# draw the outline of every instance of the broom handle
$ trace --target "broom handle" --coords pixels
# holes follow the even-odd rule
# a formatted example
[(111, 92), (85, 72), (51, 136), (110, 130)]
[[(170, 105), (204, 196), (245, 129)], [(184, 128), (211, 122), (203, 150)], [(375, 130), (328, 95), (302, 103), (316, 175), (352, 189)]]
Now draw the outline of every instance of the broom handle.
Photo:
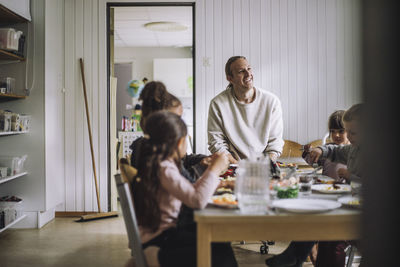
[(92, 163), (93, 168), (94, 178), (96, 193), (98, 209), (99, 214), (101, 212), (99, 196), (99, 193), (97, 179), (95, 161), (93, 147), (92, 135), (91, 128), (90, 119), (89, 115), (87, 98), (86, 87), (84, 71), (83, 59), (81, 58), (80, 57), (80, 62), (81, 72), (83, 87), (84, 96), (86, 113), (87, 121), (89, 136), (91, 153)]

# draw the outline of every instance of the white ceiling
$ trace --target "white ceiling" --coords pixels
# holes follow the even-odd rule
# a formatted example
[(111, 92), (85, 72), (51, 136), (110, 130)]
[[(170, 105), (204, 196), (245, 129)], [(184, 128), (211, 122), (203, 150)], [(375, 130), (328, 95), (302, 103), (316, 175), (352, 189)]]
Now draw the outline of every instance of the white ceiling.
[[(182, 7), (116, 7), (114, 11), (114, 25), (115, 47), (183, 47), (192, 46), (192, 7), (180, 6)], [(144, 24), (151, 22), (158, 22), (161, 21), (167, 21), (180, 23), (188, 27), (188, 29), (184, 31), (174, 32), (161, 32), (151, 31), (145, 28)]]

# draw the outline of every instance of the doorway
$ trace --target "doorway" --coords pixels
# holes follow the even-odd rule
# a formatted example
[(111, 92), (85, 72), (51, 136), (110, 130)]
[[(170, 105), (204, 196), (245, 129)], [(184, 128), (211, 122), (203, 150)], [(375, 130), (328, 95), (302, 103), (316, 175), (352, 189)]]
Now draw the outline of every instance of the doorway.
[(195, 3), (169, 3), (107, 3), (107, 20), (108, 38), (107, 42), (108, 74), (108, 116), (109, 176), (109, 210), (117, 210), (117, 195), (113, 179), (114, 174), (118, 172), (117, 167), (118, 158), (131, 154), (129, 147), (131, 142), (142, 135), (141, 130), (137, 122), (140, 106), (138, 99), (145, 82), (160, 81), (164, 83), (168, 91), (180, 99), (183, 105), (184, 112), (182, 117), (188, 128), (189, 140), (188, 153), (195, 152), (195, 71), (194, 23), (195, 19)]

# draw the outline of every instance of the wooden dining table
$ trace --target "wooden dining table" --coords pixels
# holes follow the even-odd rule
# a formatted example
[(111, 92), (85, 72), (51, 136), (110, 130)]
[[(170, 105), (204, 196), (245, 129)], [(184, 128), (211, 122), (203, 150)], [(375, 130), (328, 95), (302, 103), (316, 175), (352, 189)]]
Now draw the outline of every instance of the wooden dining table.
[[(207, 267), (211, 266), (211, 242), (223, 242), (247, 240), (249, 241), (260, 240), (290, 241), (337, 240), (357, 240), (360, 236), (360, 210), (347, 208), (340, 208), (326, 212), (309, 214), (299, 213), (290, 213), (271, 209), (266, 215), (253, 215), (243, 214), (237, 209), (224, 209), (216, 207), (208, 206), (206, 208), (195, 212), (194, 218), (197, 224), (197, 267)], [(318, 195), (313, 195), (313, 198), (318, 198)], [(332, 199), (336, 196), (328, 196)]]

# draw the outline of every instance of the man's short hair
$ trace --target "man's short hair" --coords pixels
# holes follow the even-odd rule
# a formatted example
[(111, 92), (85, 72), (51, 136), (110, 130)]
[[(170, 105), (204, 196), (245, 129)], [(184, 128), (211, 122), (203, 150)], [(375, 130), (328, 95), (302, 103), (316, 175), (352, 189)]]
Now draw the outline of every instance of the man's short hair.
[(233, 76), (233, 74), (231, 68), (232, 63), (239, 59), (243, 59), (247, 60), (247, 58), (243, 56), (233, 56), (231, 57), (230, 57), (226, 63), (225, 68), (226, 77), (227, 76)]

